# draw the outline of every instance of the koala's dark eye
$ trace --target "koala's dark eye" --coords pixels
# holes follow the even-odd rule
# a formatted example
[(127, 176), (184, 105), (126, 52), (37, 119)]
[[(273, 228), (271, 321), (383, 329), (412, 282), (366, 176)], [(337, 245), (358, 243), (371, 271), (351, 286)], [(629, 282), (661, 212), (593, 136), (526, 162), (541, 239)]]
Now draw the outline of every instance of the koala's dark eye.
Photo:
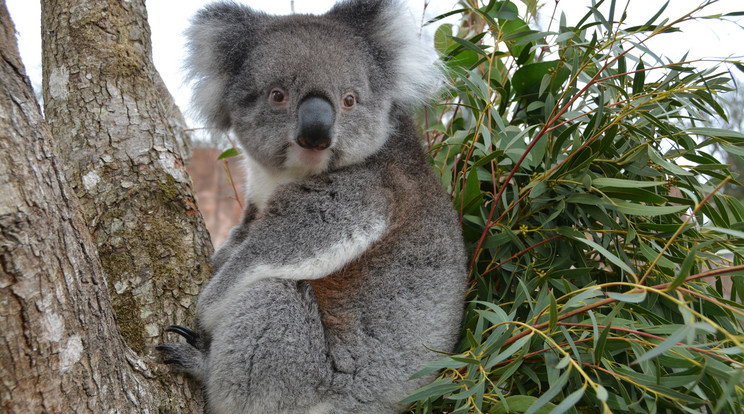
[(286, 103), (287, 102), (287, 98), (286, 94), (283, 90), (276, 88), (269, 93), (270, 102), (275, 105), (282, 105)]
[(351, 109), (355, 104), (356, 101), (354, 96), (351, 94), (349, 94), (344, 97), (343, 102), (343, 107), (347, 109)]

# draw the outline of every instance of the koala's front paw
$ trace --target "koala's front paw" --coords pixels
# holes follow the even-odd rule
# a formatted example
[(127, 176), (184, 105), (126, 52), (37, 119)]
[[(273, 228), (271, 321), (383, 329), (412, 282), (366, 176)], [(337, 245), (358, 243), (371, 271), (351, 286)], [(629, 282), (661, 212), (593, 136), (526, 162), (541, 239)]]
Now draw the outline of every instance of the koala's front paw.
[(166, 328), (166, 331), (176, 333), (182, 336), (186, 339), (187, 343), (169, 343), (157, 346), (155, 349), (163, 354), (163, 362), (178, 372), (183, 372), (192, 376), (199, 380), (203, 379), (206, 344), (204, 340), (201, 336), (190, 329), (179, 325), (174, 325)]

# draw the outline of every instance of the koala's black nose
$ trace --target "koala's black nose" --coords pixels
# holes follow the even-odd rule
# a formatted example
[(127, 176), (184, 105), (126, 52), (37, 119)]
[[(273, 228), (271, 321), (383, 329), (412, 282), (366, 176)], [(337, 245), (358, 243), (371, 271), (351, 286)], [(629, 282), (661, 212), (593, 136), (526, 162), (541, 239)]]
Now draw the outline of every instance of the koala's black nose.
[(329, 101), (324, 98), (312, 96), (304, 99), (300, 104), (298, 111), (298, 121), (299, 127), (296, 141), (302, 148), (322, 150), (328, 148), (331, 144), (331, 131), (334, 121), (334, 110)]

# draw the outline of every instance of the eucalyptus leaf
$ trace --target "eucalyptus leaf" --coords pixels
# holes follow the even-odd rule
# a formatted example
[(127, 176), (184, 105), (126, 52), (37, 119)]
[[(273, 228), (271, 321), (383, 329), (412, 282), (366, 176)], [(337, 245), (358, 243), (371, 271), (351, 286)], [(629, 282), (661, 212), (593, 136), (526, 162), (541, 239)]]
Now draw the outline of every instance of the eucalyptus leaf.
[[(494, 414), (525, 413), (534, 403), (537, 399), (537, 397), (520, 395), (508, 396), (502, 401), (492, 407), (490, 413)], [(536, 414), (548, 414), (556, 406), (551, 403), (546, 403), (543, 407), (533, 412)]]
[(598, 188), (604, 188), (608, 187), (615, 188), (638, 188), (662, 186), (668, 183), (664, 181), (644, 181), (624, 179), (601, 177), (593, 179), (593, 185)]
[(626, 214), (645, 216), (653, 216), (673, 214), (688, 210), (688, 206), (653, 206), (627, 202), (620, 200), (612, 200), (613, 205), (615, 205), (621, 213)]
[(236, 148), (232, 147), (227, 150), (223, 151), (218, 157), (218, 160), (220, 160), (240, 155), (240, 153)]
[(608, 292), (607, 295), (610, 298), (617, 300), (621, 302), (632, 303), (640, 303), (644, 301), (647, 296), (647, 292), (631, 293), (625, 293), (619, 294), (621, 293)]

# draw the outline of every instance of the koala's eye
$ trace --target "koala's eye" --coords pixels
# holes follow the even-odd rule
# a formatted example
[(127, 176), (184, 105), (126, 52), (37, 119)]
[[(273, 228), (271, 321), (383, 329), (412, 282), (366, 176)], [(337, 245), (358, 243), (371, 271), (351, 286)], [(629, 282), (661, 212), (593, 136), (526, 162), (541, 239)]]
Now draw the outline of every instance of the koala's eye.
[(275, 105), (282, 105), (286, 103), (287, 102), (287, 98), (286, 94), (283, 90), (276, 88), (271, 91), (269, 96), (270, 100), (271, 103)]
[(351, 109), (355, 104), (355, 97), (351, 94), (349, 94), (344, 97), (343, 102), (343, 107), (347, 109)]

